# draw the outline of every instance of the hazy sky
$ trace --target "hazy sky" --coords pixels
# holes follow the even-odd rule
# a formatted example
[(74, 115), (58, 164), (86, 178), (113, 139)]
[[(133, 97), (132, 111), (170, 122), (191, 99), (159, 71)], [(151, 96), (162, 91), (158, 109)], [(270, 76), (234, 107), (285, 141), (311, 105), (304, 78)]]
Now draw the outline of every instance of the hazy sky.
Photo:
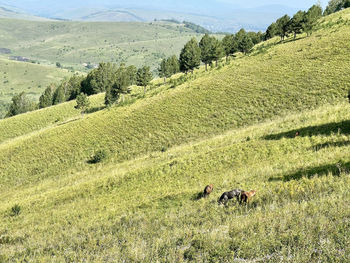
[[(258, 7), (258, 6), (269, 5), (284, 5), (296, 8), (300, 8), (303, 9), (311, 7), (314, 3), (315, 4), (319, 2), (316, 0), (283, 0), (285, 1), (277, 0), (244, 0), (246, 1), (238, 0), (217, 0), (217, 2), (227, 3), (234, 4), (243, 8)], [(328, 3), (328, 0), (322, 0), (324, 1), (320, 1), (323, 7), (324, 6)]]
[[(277, 0), (208, 0), (189, 0), (185, 1), (179, 0), (127, 0), (129, 1), (121, 0), (84, 0), (86, 1), (78, 0), (59, 0), (61, 1), (53, 0), (0, 0), (0, 3), (5, 3), (17, 5), (21, 5), (28, 8), (30, 7), (34, 8), (41, 7), (48, 7), (54, 3), (54, 6), (63, 6), (67, 5), (71, 7), (77, 5), (77, 7), (85, 4), (90, 5), (96, 6), (113, 5), (120, 5), (124, 6), (131, 5), (146, 5), (173, 6), (179, 4), (178, 6), (181, 6), (180, 2), (184, 2), (190, 6), (197, 6), (199, 7), (203, 4), (207, 6), (210, 5), (216, 6), (214, 5), (222, 3), (228, 4), (234, 6), (238, 8), (248, 8), (257, 7), (265, 5), (282, 5), (291, 7), (296, 8), (305, 9), (312, 6), (313, 4), (317, 3), (317, 0), (283, 0), (285, 1)], [(327, 4), (328, 0), (322, 0), (321, 3), (324, 7)]]

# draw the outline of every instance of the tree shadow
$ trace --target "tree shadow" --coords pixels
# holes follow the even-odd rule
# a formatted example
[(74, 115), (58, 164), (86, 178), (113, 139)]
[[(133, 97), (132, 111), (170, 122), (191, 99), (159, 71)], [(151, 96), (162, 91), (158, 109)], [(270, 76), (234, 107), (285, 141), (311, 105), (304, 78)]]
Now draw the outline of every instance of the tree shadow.
[(292, 42), (293, 42), (307, 38), (307, 36), (297, 36), (296, 38), (292, 37), (286, 38), (288, 39), (281, 40), (278, 42), (276, 43), (281, 44), (286, 44)]
[(285, 182), (293, 180), (299, 180), (304, 177), (309, 178), (311, 178), (315, 176), (323, 176), (327, 175), (332, 172), (333, 176), (338, 176), (342, 173), (348, 173), (350, 169), (350, 162), (340, 162), (333, 164), (329, 164), (305, 169), (301, 169), (294, 173), (288, 174), (278, 177), (273, 177), (269, 178), (269, 182), (276, 181), (285, 181)]
[(80, 120), (80, 118), (76, 118), (74, 119), (73, 119), (65, 121), (62, 122), (57, 124), (56, 126), (60, 126), (65, 125), (69, 123), (75, 122), (79, 120)]
[(325, 148), (334, 147), (343, 147), (348, 146), (350, 145), (350, 141), (341, 141), (337, 142), (329, 142), (321, 144), (318, 144), (310, 148), (312, 150), (316, 151), (316, 152)]
[(98, 111), (102, 110), (106, 108), (106, 106), (102, 106), (98, 107), (94, 107), (90, 108), (85, 111), (84, 112), (84, 113), (89, 114), (94, 113)]
[(298, 129), (291, 130), (289, 131), (276, 134), (273, 134), (262, 137), (267, 140), (278, 140), (284, 138), (293, 138), (297, 136), (308, 137), (318, 135), (326, 135), (328, 136), (335, 133), (340, 133), (346, 135), (350, 134), (350, 120), (346, 120), (348, 121), (335, 122), (322, 125), (314, 126), (310, 126)]

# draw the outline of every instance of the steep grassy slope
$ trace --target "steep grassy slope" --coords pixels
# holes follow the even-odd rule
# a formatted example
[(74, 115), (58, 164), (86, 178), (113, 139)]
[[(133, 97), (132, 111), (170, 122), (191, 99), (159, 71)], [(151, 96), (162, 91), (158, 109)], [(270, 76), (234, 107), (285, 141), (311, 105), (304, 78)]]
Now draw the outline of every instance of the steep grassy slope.
[[(4, 180), (16, 185), (48, 176), (55, 176), (65, 169), (76, 167), (84, 167), (93, 152), (101, 148), (107, 149), (118, 156), (119, 161), (124, 161), (139, 155), (221, 133), (232, 128), (244, 126), (288, 112), (294, 112), (316, 107), (328, 102), (335, 103), (344, 100), (350, 83), (348, 72), (349, 64), (349, 47), (350, 32), (347, 25), (337, 24), (336, 26), (318, 31), (311, 37), (275, 46), (254, 56), (238, 59), (228, 67), (201, 75), (196, 79), (174, 89), (170, 89), (150, 98), (138, 101), (130, 106), (113, 108), (96, 113), (78, 121), (50, 129), (41, 134), (35, 134), (24, 141), (16, 141), (1, 145), (0, 165)], [(47, 163), (42, 166), (44, 155)], [(16, 154), (16, 159), (10, 158)]]
[(192, 37), (198, 35), (181, 25), (160, 22), (154, 23), (110, 23), (56, 22), (34, 22), (10, 20), (2, 19), (0, 25), (0, 34), (3, 35), (1, 43), (1, 47), (11, 49), (14, 54), (45, 62), (54, 64), (59, 61), (63, 66), (68, 67), (72, 66), (77, 70), (86, 70), (82, 64), (90, 62), (90, 63), (97, 64), (102, 61), (118, 62), (119, 63), (124, 62), (138, 66), (145, 64), (152, 66), (153, 70), (158, 64), (161, 57), (179, 53), (184, 44)]
[[(14, 95), (24, 91), (33, 99), (37, 101), (39, 97), (47, 86), (51, 83), (57, 83), (65, 77), (71, 76), (73, 73), (69, 72), (66, 70), (59, 69), (52, 67), (41, 65), (34, 64), (30, 63), (18, 62), (0, 58), (0, 81), (1, 85), (0, 92), (0, 104), (9, 103)], [(3, 111), (0, 115), (0, 119), (3, 115)]]
[[(60, 105), (59, 111), (66, 112), (62, 125), (53, 125), (49, 117), (55, 107), (41, 111), (44, 125), (34, 126), (27, 125), (37, 116), (35, 112), (0, 121), (0, 129), (5, 131), (15, 130), (20, 137), (13, 137), (9, 131), (0, 140), (0, 227), (0, 254), (3, 260), (64, 261), (116, 261), (137, 262), (166, 261), (227, 262), (247, 260), (279, 262), (283, 261), (304, 262), (349, 262), (349, 204), (350, 132), (349, 127), (350, 111), (345, 96), (350, 85), (349, 68), (349, 10), (329, 17), (311, 37), (270, 46), (260, 47), (252, 56), (240, 58), (221, 69), (195, 75), (192, 79), (174, 89), (167, 85), (149, 92), (147, 96), (131, 103), (89, 114), (72, 122), (64, 121), (78, 113), (72, 111), (73, 103)], [(258, 194), (249, 208), (231, 204), (228, 208), (218, 206), (216, 201), (222, 192), (236, 187), (258, 190)], [(94, 152), (101, 149), (109, 150), (109, 158), (102, 164), (93, 165), (88, 162)], [(197, 200), (197, 195), (208, 182), (215, 184), (215, 192), (207, 199)], [(11, 209), (17, 203), (21, 208), (20, 215), (14, 216)], [(20, 122), (27, 131), (16, 130), (14, 122)], [(301, 136), (294, 137), (297, 130)]]
[[(82, 171), (61, 172), (59, 177), (52, 177), (21, 187), (10, 187), (1, 194), (1, 253), (4, 259), (20, 259), (70, 261), (135, 261), (140, 262), (161, 261), (180, 262), (185, 260), (230, 262), (241, 259), (279, 262), (290, 259), (294, 262), (317, 261), (348, 261), (350, 198), (348, 190), (350, 184), (349, 169), (349, 117), (348, 104), (324, 107), (319, 110), (237, 130), (203, 141), (174, 148), (163, 153), (159, 152), (117, 165), (117, 155), (107, 164), (87, 167)], [(258, 190), (258, 194), (249, 208), (240, 207), (232, 204), (227, 208), (219, 207), (216, 202), (221, 193), (235, 187)], [(209, 182), (215, 184), (215, 191), (209, 199), (196, 200), (197, 193)], [(17, 217), (11, 216), (10, 208), (17, 203), (23, 208)], [(297, 129), (302, 135), (296, 138), (292, 136)]]
[[(12, 138), (16, 138), (21, 136), (25, 136), (34, 132), (44, 129), (52, 128), (54, 126), (59, 126), (69, 122), (76, 121), (84, 117), (81, 113), (81, 110), (75, 109), (76, 101), (71, 101), (59, 105), (31, 112), (2, 120), (0, 128), (0, 143), (1, 143)], [(89, 112), (97, 111), (98, 110), (104, 108), (104, 94), (100, 94), (89, 98), (90, 104)]]

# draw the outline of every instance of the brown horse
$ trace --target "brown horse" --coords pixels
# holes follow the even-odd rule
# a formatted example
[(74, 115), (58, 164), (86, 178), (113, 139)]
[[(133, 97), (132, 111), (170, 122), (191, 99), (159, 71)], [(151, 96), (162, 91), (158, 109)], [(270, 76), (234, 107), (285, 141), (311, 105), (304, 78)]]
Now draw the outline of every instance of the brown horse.
[(252, 197), (256, 194), (256, 190), (252, 190), (248, 192), (242, 192), (240, 197), (240, 201), (241, 205), (242, 203), (246, 203), (247, 204), (251, 198)]
[(213, 191), (213, 185), (211, 184), (209, 185), (207, 185), (204, 190), (203, 192), (203, 196), (205, 197), (209, 196), (212, 191)]

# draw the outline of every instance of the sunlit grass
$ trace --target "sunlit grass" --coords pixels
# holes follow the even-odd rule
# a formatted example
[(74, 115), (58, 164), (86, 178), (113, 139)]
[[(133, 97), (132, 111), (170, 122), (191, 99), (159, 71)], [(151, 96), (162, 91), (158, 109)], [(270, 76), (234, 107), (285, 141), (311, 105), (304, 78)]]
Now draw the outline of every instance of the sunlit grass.
[[(347, 71), (349, 67), (349, 29), (343, 24), (338, 31), (329, 35), (329, 28), (320, 29), (310, 37), (271, 46), (263, 53), (237, 58), (227, 66), (204, 73), (202, 69), (181, 85), (171, 88), (171, 84), (150, 87), (144, 97), (136, 86), (125, 104), (81, 116), (80, 112), (73, 109), (74, 102), (22, 115), (0, 122), (0, 127), (3, 131), (0, 146), (0, 260), (6, 261), (127, 262), (276, 262), (349, 262), (350, 170), (350, 107), (345, 98), (350, 81)], [(234, 189), (257, 190), (257, 194), (248, 206), (241, 206), (233, 201), (226, 207), (216, 204), (222, 192)], [(214, 184), (214, 191), (208, 198), (197, 200), (198, 195), (208, 183)], [(88, 163), (98, 151), (108, 151), (108, 158), (97, 164)], [(104, 101), (102, 94), (90, 99), (98, 106)], [(12, 209), (17, 204), (21, 209), (18, 215), (12, 216)], [(55, 114), (65, 114), (58, 123), (54, 124)], [(28, 125), (37, 119), (42, 118), (35, 127)], [(18, 134), (11, 137), (11, 130)]]

